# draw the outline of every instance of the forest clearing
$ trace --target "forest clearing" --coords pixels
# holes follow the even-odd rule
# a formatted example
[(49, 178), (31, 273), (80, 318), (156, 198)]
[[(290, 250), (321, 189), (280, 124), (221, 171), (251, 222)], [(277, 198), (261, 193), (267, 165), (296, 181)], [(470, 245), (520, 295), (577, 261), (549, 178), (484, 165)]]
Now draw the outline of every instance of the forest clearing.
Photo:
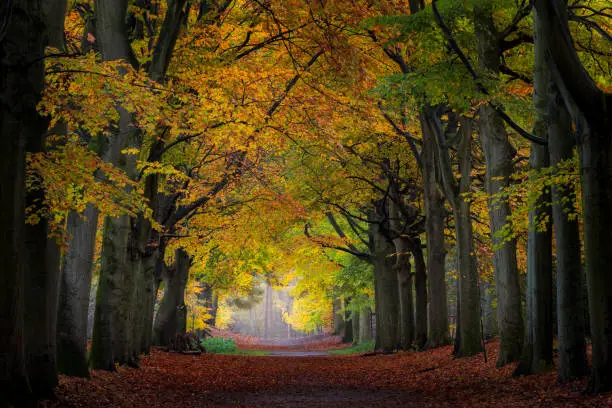
[(609, 0), (0, 0), (0, 408), (184, 406), (611, 406), (612, 378), (612, 5)]

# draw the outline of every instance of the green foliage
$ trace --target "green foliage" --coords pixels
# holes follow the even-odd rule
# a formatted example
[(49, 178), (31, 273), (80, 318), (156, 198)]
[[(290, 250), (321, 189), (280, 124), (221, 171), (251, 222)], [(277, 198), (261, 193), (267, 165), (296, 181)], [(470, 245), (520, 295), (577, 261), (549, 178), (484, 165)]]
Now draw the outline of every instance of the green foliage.
[(329, 354), (336, 355), (341, 355), (361, 353), (365, 353), (374, 351), (375, 344), (374, 341), (367, 341), (369, 342), (364, 342), (349, 348), (336, 350), (332, 350), (328, 351)]
[(238, 347), (233, 339), (229, 339), (218, 337), (210, 337), (202, 340), (200, 344), (205, 348), (206, 352), (210, 353), (219, 354), (233, 354), (238, 351)]

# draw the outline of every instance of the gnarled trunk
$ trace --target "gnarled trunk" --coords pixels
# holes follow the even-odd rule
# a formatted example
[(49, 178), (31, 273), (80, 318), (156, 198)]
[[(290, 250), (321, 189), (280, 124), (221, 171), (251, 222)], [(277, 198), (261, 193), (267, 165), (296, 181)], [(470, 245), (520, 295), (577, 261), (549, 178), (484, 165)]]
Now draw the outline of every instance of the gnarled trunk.
[(165, 291), (157, 313), (154, 328), (154, 344), (161, 346), (165, 346), (169, 345), (171, 340), (178, 334), (184, 334), (186, 331), (186, 318), (187, 314), (184, 300), (185, 290), (187, 284), (191, 262), (191, 258), (181, 247), (175, 250), (173, 269), (167, 271), (168, 275), (165, 280)]

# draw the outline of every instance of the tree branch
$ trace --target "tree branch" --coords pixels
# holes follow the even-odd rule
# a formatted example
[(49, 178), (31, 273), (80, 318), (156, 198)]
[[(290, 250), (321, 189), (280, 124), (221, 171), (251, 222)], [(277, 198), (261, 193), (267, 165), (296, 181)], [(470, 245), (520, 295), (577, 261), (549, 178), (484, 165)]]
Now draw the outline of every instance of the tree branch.
[[(436, 21), (448, 39), (451, 47), (459, 57), (470, 74), (476, 83), (478, 90), (485, 95), (491, 95), (482, 83), (476, 71), (467, 57), (463, 52), (454, 38), (449, 28), (444, 22), (436, 4), (437, 0), (432, 0), (432, 7)], [(521, 127), (506, 114), (501, 107), (491, 101), (487, 102), (513, 130), (526, 139), (534, 143), (541, 145), (547, 145), (547, 141), (545, 138), (532, 134)]]

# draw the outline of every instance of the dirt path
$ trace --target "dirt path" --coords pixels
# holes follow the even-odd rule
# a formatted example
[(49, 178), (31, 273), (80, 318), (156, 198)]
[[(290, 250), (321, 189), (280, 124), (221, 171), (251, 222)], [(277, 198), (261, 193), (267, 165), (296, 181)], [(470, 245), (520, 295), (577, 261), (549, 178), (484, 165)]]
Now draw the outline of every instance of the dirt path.
[(330, 355), (326, 351), (311, 351), (289, 350), (271, 350), (268, 354), (268, 356), (285, 357), (321, 357)]
[(582, 393), (585, 384), (584, 380), (564, 385), (556, 384), (554, 371), (540, 375), (515, 379), (510, 377), (513, 367), (494, 368), (498, 344), (489, 344), (489, 363), (484, 363), (481, 356), (462, 359), (451, 359), (449, 347), (420, 353), (408, 353), (367, 357), (353, 356), (247, 356), (213, 355), (188, 356), (154, 351), (151, 356), (144, 358), (141, 369), (119, 368), (118, 373), (94, 372), (91, 380), (77, 379), (62, 377), (58, 393), (58, 400), (47, 407), (119, 407), (134, 408), (175, 407), (379, 407), (565, 407), (612, 407), (612, 394), (586, 398)]

